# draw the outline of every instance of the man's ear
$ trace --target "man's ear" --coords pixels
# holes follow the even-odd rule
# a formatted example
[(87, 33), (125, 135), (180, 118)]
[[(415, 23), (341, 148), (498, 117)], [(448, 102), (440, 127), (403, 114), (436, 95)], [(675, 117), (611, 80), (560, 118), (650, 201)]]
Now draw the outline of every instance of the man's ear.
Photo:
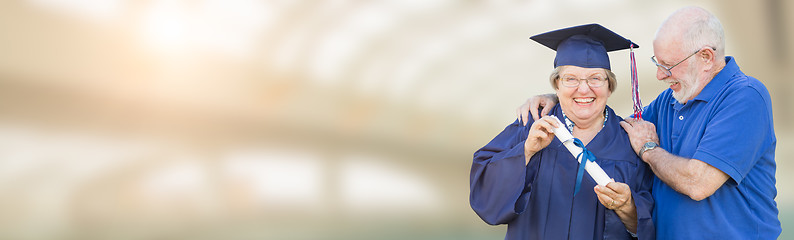
[(709, 68), (714, 66), (716, 59), (716, 55), (715, 50), (710, 47), (705, 47), (705, 49), (701, 51), (697, 54), (697, 57), (703, 61)]

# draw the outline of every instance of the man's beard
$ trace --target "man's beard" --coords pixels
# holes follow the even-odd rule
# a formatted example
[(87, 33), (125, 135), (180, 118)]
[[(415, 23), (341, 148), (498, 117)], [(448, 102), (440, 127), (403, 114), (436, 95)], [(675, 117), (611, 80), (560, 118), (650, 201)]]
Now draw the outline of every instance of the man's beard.
[[(689, 73), (686, 77), (693, 80), (685, 82), (680, 80), (678, 81), (680, 85), (681, 89), (677, 92), (674, 91), (672, 95), (679, 103), (684, 104), (689, 100), (694, 98), (697, 90), (700, 89), (700, 84), (698, 80), (697, 81), (698, 77), (696, 73), (693, 68), (693, 71)], [(687, 83), (686, 85), (683, 83)]]

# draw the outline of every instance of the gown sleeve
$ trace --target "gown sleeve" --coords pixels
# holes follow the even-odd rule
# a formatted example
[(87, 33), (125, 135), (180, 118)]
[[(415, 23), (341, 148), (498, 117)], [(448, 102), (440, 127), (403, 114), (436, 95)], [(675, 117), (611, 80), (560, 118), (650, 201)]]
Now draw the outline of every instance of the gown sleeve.
[[(470, 176), (470, 204), (473, 210), (487, 223), (493, 225), (509, 223), (524, 211), (529, 202), (532, 182), (536, 174), (539, 161), (532, 161), (525, 166), (524, 145), (531, 121), (524, 127), (517, 121), (508, 126), (485, 146), (474, 153)], [(540, 157), (542, 151), (535, 154), (532, 158), (534, 160)]]
[(636, 181), (638, 181), (638, 185), (632, 192), (632, 197), (634, 201), (637, 214), (637, 234), (638, 239), (656, 239), (655, 228), (651, 214), (652, 214), (654, 205), (654, 200), (651, 192), (653, 184), (653, 174), (650, 168), (644, 163), (640, 163), (637, 171)]

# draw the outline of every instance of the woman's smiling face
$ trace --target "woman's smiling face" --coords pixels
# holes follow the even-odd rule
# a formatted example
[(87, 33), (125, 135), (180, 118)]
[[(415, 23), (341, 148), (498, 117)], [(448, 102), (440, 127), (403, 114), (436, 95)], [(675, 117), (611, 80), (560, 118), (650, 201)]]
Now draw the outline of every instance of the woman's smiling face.
[(582, 123), (600, 118), (603, 114), (608, 98), (611, 94), (608, 83), (606, 70), (602, 68), (584, 68), (570, 65), (563, 67), (560, 71), (559, 77), (556, 82), (557, 86), (556, 93), (563, 111), (575, 123)]

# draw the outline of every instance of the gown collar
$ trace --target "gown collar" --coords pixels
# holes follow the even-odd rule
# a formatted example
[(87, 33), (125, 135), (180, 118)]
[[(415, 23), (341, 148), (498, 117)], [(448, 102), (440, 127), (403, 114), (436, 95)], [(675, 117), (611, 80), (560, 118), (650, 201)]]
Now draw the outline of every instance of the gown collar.
[[(612, 109), (608, 106), (605, 107), (605, 112), (608, 117), (605, 117), (605, 122), (603, 127), (590, 142), (586, 145), (587, 149), (591, 151), (595, 154), (597, 159), (603, 158), (616, 159), (623, 159), (625, 154), (633, 152), (630, 147), (623, 149), (621, 146), (626, 143), (627, 137), (624, 130), (620, 127), (619, 122), (623, 120), (620, 116), (616, 115)], [(560, 105), (558, 104), (552, 111), (557, 118), (564, 122), (565, 118), (562, 112)], [(561, 142), (556, 139), (554, 140), (559, 143), (559, 147), (564, 148)], [(635, 152), (633, 156), (637, 156)], [(596, 162), (600, 162), (598, 159)]]
[[(573, 129), (575, 125), (575, 123), (570, 120), (562, 110), (560, 110), (561, 114), (564, 119), (566, 126), (569, 131), (569, 132), (573, 132)], [(606, 105), (603, 113), (604, 117), (604, 121), (602, 125), (602, 130), (604, 126), (605, 126), (608, 119), (609, 114), (608, 113)]]

